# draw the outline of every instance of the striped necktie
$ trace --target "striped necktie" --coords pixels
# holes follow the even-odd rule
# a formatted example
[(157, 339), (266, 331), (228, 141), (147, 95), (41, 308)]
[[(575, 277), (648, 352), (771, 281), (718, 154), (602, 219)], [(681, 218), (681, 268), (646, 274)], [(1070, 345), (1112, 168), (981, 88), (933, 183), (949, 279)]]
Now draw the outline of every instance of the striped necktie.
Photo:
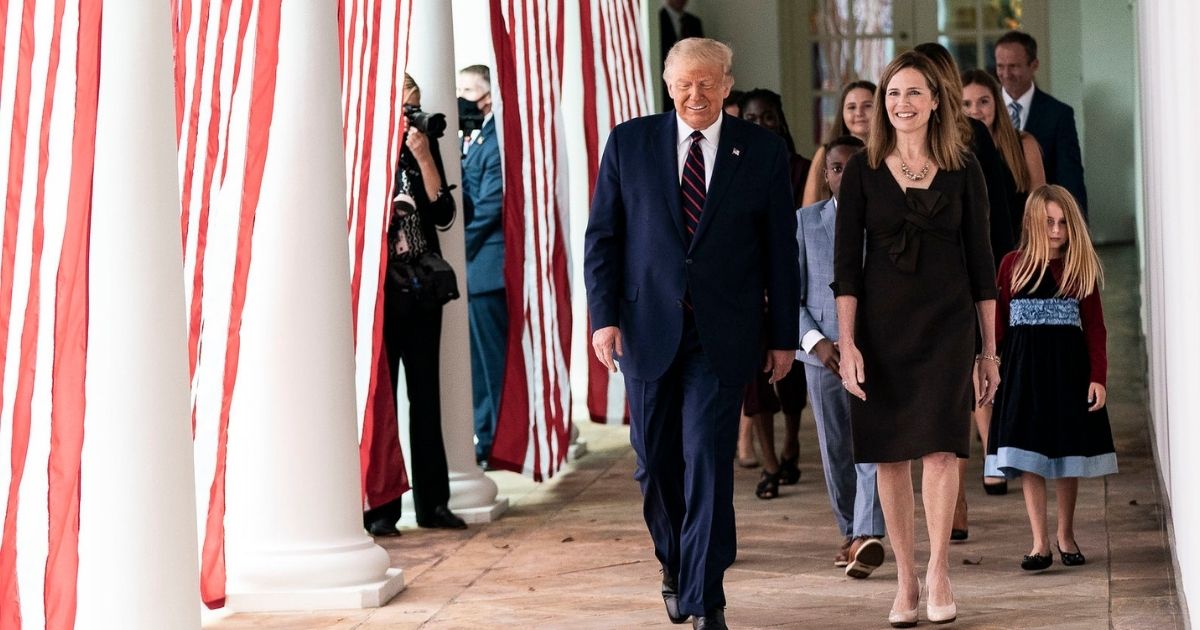
[(1021, 122), (1021, 114), (1023, 107), (1019, 102), (1014, 101), (1009, 104), (1010, 115), (1014, 128), (1018, 131), (1022, 131)]
[(700, 131), (694, 131), (690, 136), (692, 140), (685, 162), (680, 185), (682, 205), (685, 225), (687, 229), (689, 243), (699, 224), (705, 201), (706, 193), (704, 158), (700, 142), (705, 138)]

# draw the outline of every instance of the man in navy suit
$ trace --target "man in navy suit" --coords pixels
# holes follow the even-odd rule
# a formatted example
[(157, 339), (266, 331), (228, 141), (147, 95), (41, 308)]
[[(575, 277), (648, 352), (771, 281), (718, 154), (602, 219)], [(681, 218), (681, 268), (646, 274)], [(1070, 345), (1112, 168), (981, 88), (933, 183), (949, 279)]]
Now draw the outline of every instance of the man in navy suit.
[(863, 141), (853, 136), (841, 136), (825, 146), (825, 178), (834, 197), (800, 209), (797, 213), (800, 272), (800, 325), (801, 349), (795, 357), (804, 364), (811, 408), (815, 417), (827, 489), (837, 525), (845, 540), (833, 564), (843, 567), (849, 577), (865, 579), (884, 562), (885, 551), (881, 541), (885, 527), (876, 485), (876, 467), (874, 463), (855, 464), (850, 422), (850, 403), (839, 373), (838, 324), (835, 297), (829, 286), (833, 280), (834, 232), (838, 194), (844, 167), (854, 153), (863, 149)]
[(460, 70), (457, 96), (476, 105), (484, 117), (482, 128), (467, 138), (462, 166), (463, 174), (468, 300), (474, 418), (477, 463), (485, 464), (491, 452), (498, 414), (504, 374), (508, 331), (508, 318), (504, 280), (504, 237), (502, 217), (503, 195), (503, 175), (490, 89), (490, 72), (487, 66), (477, 65)]
[(1027, 131), (1037, 140), (1042, 149), (1047, 183), (1064, 186), (1077, 200), (1086, 218), (1088, 210), (1081, 152), (1072, 108), (1036, 87), (1034, 77), (1039, 65), (1036, 40), (1025, 32), (1011, 31), (997, 39), (995, 50), (997, 76), (1003, 87), (1003, 96), (1007, 112), (1018, 131)]
[[(631, 415), (631, 442), (637, 454), (636, 474), (644, 496), (643, 511), (663, 573), (662, 593), (672, 622), (681, 623), (692, 615), (695, 628), (725, 628), (723, 574), (736, 555), (732, 471), (742, 390), (758, 368), (771, 372), (773, 382), (783, 378), (791, 368), (798, 343), (798, 269), (788, 152), (780, 136), (723, 113), (722, 104), (732, 85), (730, 48), (716, 41), (696, 38), (679, 41), (668, 55), (664, 75), (675, 105), (674, 111), (630, 120), (612, 130), (600, 167), (585, 240), (585, 277), (595, 353), (603, 364), (624, 374)], [(765, 294), (769, 308), (765, 324), (762, 315)], [(764, 365), (762, 347), (769, 348)]]

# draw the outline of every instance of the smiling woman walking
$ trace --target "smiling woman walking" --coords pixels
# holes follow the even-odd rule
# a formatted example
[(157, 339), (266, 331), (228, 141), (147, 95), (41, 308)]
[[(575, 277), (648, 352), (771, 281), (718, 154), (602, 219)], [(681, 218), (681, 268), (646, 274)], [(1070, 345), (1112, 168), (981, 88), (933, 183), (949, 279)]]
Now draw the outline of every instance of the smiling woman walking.
[(843, 175), (835, 240), (835, 283), (843, 384), (851, 395), (851, 419), (856, 463), (877, 463), (880, 498), (897, 565), (898, 589), (888, 620), (894, 627), (916, 626), (921, 588), (914, 563), (915, 525), (911, 460), (920, 460), (923, 467), (922, 492), (931, 551), (926, 574), (928, 586), (927, 617), (936, 624), (955, 620), (957, 611), (948, 573), (948, 543), (958, 482), (956, 457), (968, 454), (970, 426), (964, 421), (973, 405), (974, 317), (982, 331), (985, 386), (977, 403), (991, 402), (1000, 378), (994, 338), (995, 274), (990, 244), (987, 195), (981, 169), (958, 132), (961, 96), (946, 96), (934, 66), (925, 56), (911, 51), (898, 56), (885, 70), (876, 99), (868, 150), (851, 158)]

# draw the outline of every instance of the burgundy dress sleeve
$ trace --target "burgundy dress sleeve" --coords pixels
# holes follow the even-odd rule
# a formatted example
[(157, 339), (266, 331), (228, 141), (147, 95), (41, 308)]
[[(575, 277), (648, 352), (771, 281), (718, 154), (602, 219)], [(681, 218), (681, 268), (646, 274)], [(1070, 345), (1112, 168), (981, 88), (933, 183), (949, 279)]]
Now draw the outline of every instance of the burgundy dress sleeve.
[(1002, 342), (1008, 327), (1010, 303), (1012, 297), (1011, 284), (1012, 269), (1018, 252), (1011, 252), (1002, 259), (997, 276), (997, 299), (995, 319), (995, 328), (996, 346), (999, 351), (1002, 347)]
[(1106, 331), (1099, 289), (1094, 287), (1092, 292), (1080, 302), (1081, 325), (1084, 333), (1089, 356), (1090, 374), (1090, 381), (1106, 386), (1107, 370)]

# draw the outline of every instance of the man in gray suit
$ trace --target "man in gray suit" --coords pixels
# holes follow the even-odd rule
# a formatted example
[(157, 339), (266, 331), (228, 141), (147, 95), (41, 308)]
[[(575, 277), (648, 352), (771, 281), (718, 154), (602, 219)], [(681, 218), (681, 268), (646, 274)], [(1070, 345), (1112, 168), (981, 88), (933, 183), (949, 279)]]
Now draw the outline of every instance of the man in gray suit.
[(876, 464), (854, 464), (851, 434), (849, 400), (839, 374), (838, 325), (834, 294), (829, 285), (833, 281), (834, 231), (838, 195), (844, 167), (852, 155), (864, 147), (863, 142), (852, 136), (841, 136), (825, 146), (824, 174), (834, 198), (802, 208), (797, 212), (801, 299), (800, 320), (801, 349), (795, 357), (804, 363), (811, 406), (815, 417), (828, 493), (838, 527), (845, 537), (834, 564), (845, 569), (847, 576), (863, 579), (883, 563), (885, 554), (881, 539), (885, 528), (876, 487)]

